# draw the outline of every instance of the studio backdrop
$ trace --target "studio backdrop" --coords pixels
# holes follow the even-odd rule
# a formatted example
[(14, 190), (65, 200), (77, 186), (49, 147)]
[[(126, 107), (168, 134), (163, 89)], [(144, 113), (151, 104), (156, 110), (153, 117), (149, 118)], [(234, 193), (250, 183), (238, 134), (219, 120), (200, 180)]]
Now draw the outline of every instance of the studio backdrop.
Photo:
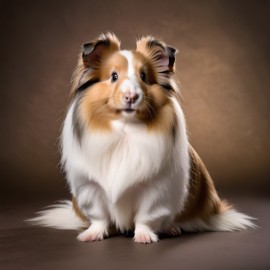
[(112, 31), (122, 40), (122, 48), (135, 48), (136, 39), (149, 34), (161, 39), (179, 50), (176, 61), (176, 75), (181, 84), (182, 104), (186, 116), (190, 140), (205, 162), (219, 190), (264, 193), (269, 189), (269, 154), (270, 78), (269, 74), (270, 58), (270, 27), (268, 19), (269, 9), (268, 1), (145, 1), (141, 0), (133, 1), (118, 0), (110, 1), (29, 1), (0, 1), (0, 28), (1, 34), (0, 79), (0, 141), (1, 145), (0, 158), (0, 198), (28, 198), (53, 195), (65, 195), (66, 189), (63, 175), (59, 163), (59, 135), (69, 100), (70, 81), (82, 44), (90, 41), (103, 32)]

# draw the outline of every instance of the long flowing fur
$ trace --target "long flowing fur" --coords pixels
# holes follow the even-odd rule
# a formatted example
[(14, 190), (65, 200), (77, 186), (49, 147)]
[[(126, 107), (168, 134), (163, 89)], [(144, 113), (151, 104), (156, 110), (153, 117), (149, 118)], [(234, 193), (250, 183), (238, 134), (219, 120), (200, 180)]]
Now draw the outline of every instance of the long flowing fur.
[(109, 227), (113, 225), (119, 231), (134, 230), (135, 234), (134, 241), (141, 243), (157, 242), (159, 231), (175, 235), (180, 233), (180, 228), (186, 231), (229, 231), (244, 230), (257, 227), (249, 216), (238, 212), (229, 204), (219, 198), (212, 180), (200, 157), (188, 142), (184, 115), (178, 100), (179, 93), (176, 82), (173, 78), (175, 57), (176, 50), (162, 42), (148, 36), (139, 40), (135, 51), (120, 51), (120, 41), (112, 34), (107, 34), (90, 43), (84, 44), (83, 51), (73, 78), (71, 105), (68, 110), (61, 137), (62, 157), (61, 162), (66, 173), (73, 201), (64, 201), (38, 213), (37, 217), (29, 220), (32, 224), (61, 229), (87, 229), (77, 237), (82, 241), (92, 241), (101, 240), (109, 234)]
[[(241, 213), (234, 209), (229, 209), (224, 212), (212, 216), (207, 220), (197, 218), (184, 222), (180, 224), (180, 228), (187, 232), (217, 231), (228, 231), (228, 232), (245, 230), (258, 228), (258, 226), (254, 224), (253, 220), (257, 220), (256, 219), (245, 214)], [(49, 227), (62, 230), (80, 230), (88, 227), (90, 223), (83, 219), (75, 212), (71, 201), (67, 200), (58, 203), (49, 207), (50, 208), (45, 210), (37, 212), (37, 217), (31, 218), (26, 221), (34, 225), (45, 227)]]
[(194, 149), (190, 145), (189, 150), (191, 167), (191, 171), (189, 185), (189, 194), (186, 202), (184, 211), (180, 214), (176, 218), (182, 229), (189, 232), (208, 231), (234, 231), (252, 229), (258, 228), (253, 222), (254, 218), (236, 211), (231, 204), (224, 200), (221, 200), (216, 191), (213, 181), (201, 159)]
[(76, 213), (73, 207), (72, 202), (68, 200), (63, 200), (65, 201), (61, 201), (56, 204), (51, 206), (47, 209), (41, 211), (37, 213), (37, 217), (31, 219), (26, 220), (34, 225), (37, 225), (45, 227), (51, 227), (56, 229), (69, 230), (78, 230), (87, 227), (88, 223), (80, 218)]

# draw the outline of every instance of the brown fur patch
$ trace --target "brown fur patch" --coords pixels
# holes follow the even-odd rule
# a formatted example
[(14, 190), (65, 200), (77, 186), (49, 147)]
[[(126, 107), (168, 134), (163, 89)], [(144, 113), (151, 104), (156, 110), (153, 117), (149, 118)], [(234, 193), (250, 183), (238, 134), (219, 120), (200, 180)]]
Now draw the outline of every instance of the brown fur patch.
[(217, 193), (213, 182), (204, 164), (199, 156), (194, 149), (190, 145), (189, 151), (191, 163), (189, 189), (188, 197), (186, 203), (184, 211), (176, 217), (176, 221), (181, 223), (189, 220), (196, 219), (201, 219), (206, 221), (212, 216), (218, 214), (227, 210), (232, 207), (224, 201), (221, 201)]
[(92, 86), (90, 91), (87, 91), (84, 97), (82, 98), (80, 108), (80, 117), (82, 118), (82, 122), (87, 124), (92, 130), (101, 131), (111, 131), (110, 121), (115, 120), (115, 115), (113, 111), (109, 111), (111, 110), (108, 104), (110, 98), (108, 98), (110, 90), (106, 84), (107, 83), (99, 83), (96, 85)]
[(150, 132), (155, 131), (162, 131), (166, 133), (172, 130), (174, 123), (176, 118), (174, 110), (170, 100), (159, 85), (156, 85), (149, 87), (145, 97), (146, 106), (143, 110), (138, 112), (138, 118), (144, 122), (147, 126)]
[(157, 82), (166, 89), (170, 91), (170, 90), (174, 90), (170, 82), (170, 78), (173, 73), (174, 75), (174, 71), (175, 55), (177, 50), (171, 47), (167, 46), (163, 41), (157, 40), (150, 36), (146, 36), (148, 37), (144, 37), (137, 41), (137, 51), (141, 53), (147, 57), (151, 62), (152, 67), (154, 68), (157, 75)]
[[(144, 93), (144, 98), (137, 113), (137, 118), (145, 123), (150, 131), (163, 131), (167, 132), (172, 130), (175, 119), (175, 114), (170, 98), (171, 94), (162, 88), (157, 82), (157, 75), (152, 65), (151, 61), (140, 52), (136, 51), (133, 51), (134, 61), (134, 66), (135, 70), (138, 75), (137, 79), (140, 84), (140, 86)], [(145, 82), (140, 79), (140, 75), (143, 70), (146, 76)]]
[(72, 200), (73, 209), (78, 217), (84, 222), (89, 222), (89, 220), (87, 218), (82, 212), (79, 207), (77, 201), (75, 197), (73, 197)]
[(85, 43), (82, 53), (79, 54), (78, 63), (77, 67), (74, 72), (72, 77), (71, 86), (72, 84), (71, 91), (71, 100), (76, 94), (76, 90), (84, 83), (89, 80), (95, 79), (99, 78), (99, 71), (102, 64), (104, 60), (114, 53), (120, 50), (120, 42), (118, 38), (114, 34), (110, 33), (106, 33), (101, 35), (95, 40), (87, 44), (94, 49), (89, 51), (85, 50)]
[[(81, 116), (83, 120), (92, 130), (94, 129), (97, 131), (111, 131), (110, 121), (120, 118), (120, 114), (118, 112), (123, 94), (118, 88), (121, 83), (126, 77), (127, 72), (128, 68), (128, 64), (126, 60), (123, 56), (118, 53), (114, 53), (104, 61), (101, 68), (96, 71), (96, 75), (101, 81), (92, 86), (89, 90), (87, 90), (82, 99), (80, 107), (81, 111)], [(111, 73), (116, 72), (119, 76), (119, 80), (113, 84), (111, 81)]]
[(109, 33), (105, 34), (101, 34), (95, 41), (88, 43), (83, 44), (82, 60), (85, 67), (90, 67), (94, 69), (98, 69), (101, 62), (108, 57), (108, 55), (120, 50), (120, 42), (117, 37), (113, 34), (112, 33)]

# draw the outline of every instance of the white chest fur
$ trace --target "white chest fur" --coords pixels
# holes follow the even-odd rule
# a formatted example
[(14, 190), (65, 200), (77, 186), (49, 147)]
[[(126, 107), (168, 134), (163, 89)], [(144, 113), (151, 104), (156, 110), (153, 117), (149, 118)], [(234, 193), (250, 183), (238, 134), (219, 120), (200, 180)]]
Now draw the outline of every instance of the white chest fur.
[[(86, 131), (79, 142), (73, 131), (73, 122), (72, 124), (74, 105), (71, 105), (65, 121), (62, 136), (62, 163), (67, 174), (67, 178), (73, 195), (77, 196), (79, 188), (87, 182), (95, 182), (101, 187), (106, 196), (106, 202), (111, 213), (112, 219), (122, 219), (117, 215), (118, 209), (114, 209), (113, 205), (117, 208), (117, 203), (124, 195), (126, 191), (134, 187), (134, 192), (139, 192), (139, 194), (131, 197), (124, 204), (134, 205), (133, 197), (144, 201), (143, 196), (157, 200), (158, 197), (162, 198), (162, 192), (167, 192), (167, 198), (160, 202), (166, 204), (172, 212), (181, 210), (181, 205), (184, 201), (188, 182), (189, 172), (188, 146), (184, 121), (181, 110), (178, 114), (178, 122), (175, 139), (170, 136), (156, 132), (149, 132), (143, 123), (120, 120), (112, 122), (112, 132), (103, 133), (90, 130)], [(151, 187), (147, 194), (137, 188), (139, 183), (145, 183)], [(122, 213), (126, 216), (130, 216), (130, 213)], [(127, 227), (124, 223), (118, 227)], [(150, 203), (146, 199), (145, 204)], [(92, 196), (89, 192), (88, 197)]]
[(161, 134), (150, 134), (143, 123), (131, 123), (121, 120), (112, 122), (113, 131), (109, 133), (104, 133), (92, 131), (87, 131), (82, 138), (81, 142), (79, 143), (73, 133), (71, 119), (72, 106), (67, 117), (63, 132), (63, 159), (67, 162), (65, 166), (68, 172), (78, 171), (79, 174), (99, 183), (113, 201), (127, 188), (141, 181), (146, 181), (158, 174), (164, 165), (169, 162), (173, 148), (172, 138), (168, 138)]

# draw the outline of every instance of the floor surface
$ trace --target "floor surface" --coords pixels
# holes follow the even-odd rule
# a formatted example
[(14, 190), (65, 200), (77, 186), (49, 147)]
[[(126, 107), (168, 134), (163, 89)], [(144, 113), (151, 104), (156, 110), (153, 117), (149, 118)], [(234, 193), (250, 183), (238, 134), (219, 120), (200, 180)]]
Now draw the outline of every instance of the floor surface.
[(263, 198), (252, 198), (234, 197), (230, 200), (242, 211), (258, 218), (257, 223), (261, 228), (257, 230), (231, 233), (215, 232), (192, 234), (184, 234), (179, 237), (163, 239), (157, 243), (149, 245), (142, 245), (132, 242), (132, 238), (121, 236), (116, 236), (100, 242), (90, 243), (81, 243), (76, 240), (77, 231), (61, 231), (52, 229), (32, 227), (23, 220), (33, 216), (34, 212), (51, 202), (47, 201), (8, 203), (2, 204), (0, 210), (0, 269), (40, 269), (67, 269), (111, 269), (188, 269), (216, 269), (238, 269), (256, 269), (261, 270), (270, 268), (270, 217), (269, 212), (270, 200)]

